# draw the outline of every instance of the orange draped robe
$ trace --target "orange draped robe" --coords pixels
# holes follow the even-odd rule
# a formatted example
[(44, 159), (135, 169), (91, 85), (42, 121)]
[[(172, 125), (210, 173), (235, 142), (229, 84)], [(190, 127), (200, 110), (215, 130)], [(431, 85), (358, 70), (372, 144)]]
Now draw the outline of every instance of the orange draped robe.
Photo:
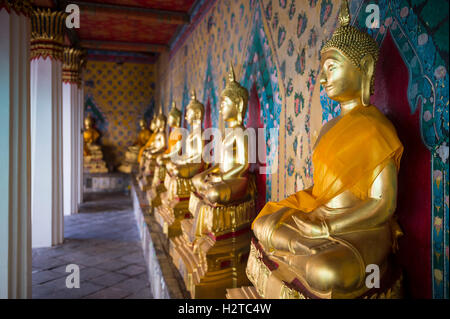
[(138, 137), (136, 143), (138, 145), (142, 146), (146, 144), (146, 143), (150, 138), (152, 134), (150, 130), (146, 129), (144, 129), (139, 132)]
[[(288, 207), (308, 213), (319, 207), (346, 190), (351, 190), (356, 196), (362, 200), (366, 199), (372, 184), (389, 160), (393, 159), (398, 170), (400, 166), (400, 161), (403, 151), (403, 147), (391, 122), (374, 106), (358, 106), (347, 113), (326, 133), (321, 138), (313, 154), (312, 160), (314, 168), (314, 185), (311, 189), (300, 191), (279, 202), (268, 202), (263, 208), (255, 220), (262, 216), (273, 213), (284, 207)], [(280, 223), (290, 216), (294, 211), (289, 210), (281, 218)]]
[(138, 156), (138, 161), (140, 164), (142, 156), (142, 155), (145, 149), (146, 149), (154, 142), (156, 135), (156, 133), (152, 133), (150, 136), (150, 137), (143, 147), (140, 148)]
[(168, 148), (166, 149), (165, 154), (170, 154), (177, 143), (182, 139), (182, 135), (180, 131), (180, 128), (176, 127), (174, 127), (172, 131), (171, 131), (169, 135)]
[[(173, 129), (169, 136), (168, 147), (165, 152), (166, 154), (170, 153), (172, 149), (176, 144), (177, 142), (181, 140), (182, 136), (179, 128), (174, 128), (176, 129)], [(156, 135), (156, 133), (152, 133), (146, 144), (142, 147), (141, 148), (138, 155), (138, 161), (140, 164), (142, 155), (145, 149), (149, 147), (154, 142)]]

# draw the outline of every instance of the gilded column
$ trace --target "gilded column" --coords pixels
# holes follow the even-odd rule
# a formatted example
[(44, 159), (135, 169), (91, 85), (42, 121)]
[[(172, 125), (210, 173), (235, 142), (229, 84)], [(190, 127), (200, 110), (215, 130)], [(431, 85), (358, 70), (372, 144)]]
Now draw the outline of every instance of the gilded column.
[(0, 0), (0, 146), (0, 290), (0, 298), (31, 298), (31, 219), (30, 200), (31, 196), (30, 183), (30, 97), (29, 90), (30, 68), (29, 62), (30, 40), (30, 20), (31, 8), (30, 1), (10, 1)]
[(31, 16), (31, 22), (32, 28), (31, 39), (31, 142), (32, 184), (31, 188), (32, 214), (32, 247), (48, 247), (63, 243), (63, 180), (62, 117), (62, 69), (63, 47), (65, 13), (52, 11), (48, 9), (36, 9)]
[(79, 172), (78, 166), (81, 149), (79, 149), (80, 129), (81, 119), (79, 119), (80, 95), (81, 80), (80, 73), (83, 51), (79, 49), (65, 47), (63, 54), (62, 78), (63, 82), (63, 171), (64, 189), (64, 215), (69, 215), (78, 212)]

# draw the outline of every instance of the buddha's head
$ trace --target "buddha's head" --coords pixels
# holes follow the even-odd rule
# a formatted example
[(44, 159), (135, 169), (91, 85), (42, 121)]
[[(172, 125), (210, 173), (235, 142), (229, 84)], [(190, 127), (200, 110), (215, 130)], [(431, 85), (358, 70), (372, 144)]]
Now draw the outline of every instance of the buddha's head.
[(172, 107), (168, 115), (168, 125), (171, 127), (180, 127), (181, 121), (181, 113), (176, 106), (176, 102), (172, 102)]
[(150, 124), (150, 130), (153, 132), (155, 132), (157, 128), (156, 124), (156, 120), (157, 120), (156, 116), (154, 116), (151, 121)]
[(246, 112), (248, 100), (248, 93), (247, 89), (242, 86), (237, 82), (235, 80), (235, 76), (233, 67), (230, 63), (230, 69), (228, 74), (227, 83), (225, 89), (222, 91), (221, 96), (220, 112), (222, 116), (225, 121), (230, 122), (234, 121), (241, 125), (244, 118)]
[(87, 117), (84, 120), (85, 129), (87, 130), (92, 128), (93, 126), (93, 122), (94, 122), (92, 117), (91, 116), (90, 112)]
[(165, 130), (165, 126), (166, 126), (167, 119), (162, 110), (162, 105), (159, 110), (159, 112), (157, 116), (156, 117), (156, 124), (155, 122), (156, 130), (161, 131)]
[(140, 119), (139, 122), (139, 126), (141, 130), (147, 129), (146, 128), (146, 123), (145, 119)]
[(191, 95), (191, 99), (186, 109), (186, 113), (185, 118), (187, 122), (191, 125), (195, 123), (201, 124), (204, 116), (204, 105), (196, 99), (196, 95), (195, 91), (192, 91)]
[(356, 99), (360, 99), (362, 104), (366, 106), (370, 104), (370, 96), (373, 92), (374, 80), (374, 73), (379, 51), (378, 46), (374, 39), (367, 33), (359, 30), (355, 27), (350, 25), (350, 18), (347, 0), (343, 0), (339, 16), (339, 20), (340, 26), (336, 29), (331, 38), (324, 46), (321, 51), (321, 68), (320, 81), (330, 98), (340, 103)]

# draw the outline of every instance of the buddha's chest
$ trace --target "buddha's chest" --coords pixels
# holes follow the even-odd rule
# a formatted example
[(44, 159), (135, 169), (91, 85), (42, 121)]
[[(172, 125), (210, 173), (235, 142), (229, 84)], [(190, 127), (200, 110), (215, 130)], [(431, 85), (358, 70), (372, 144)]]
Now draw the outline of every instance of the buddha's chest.
[(188, 137), (186, 141), (186, 150), (187, 154), (192, 155), (196, 154), (202, 150), (202, 144), (201, 133), (197, 132), (192, 132)]
[(220, 165), (221, 171), (228, 171), (233, 167), (238, 164), (242, 164), (242, 160), (239, 158), (240, 153), (242, 153), (241, 147), (242, 147), (239, 143), (237, 139), (234, 135), (227, 135), (224, 139), (222, 143), (221, 161)]
[(88, 130), (83, 133), (84, 140), (87, 142), (93, 142), (94, 137), (94, 133), (90, 130)]

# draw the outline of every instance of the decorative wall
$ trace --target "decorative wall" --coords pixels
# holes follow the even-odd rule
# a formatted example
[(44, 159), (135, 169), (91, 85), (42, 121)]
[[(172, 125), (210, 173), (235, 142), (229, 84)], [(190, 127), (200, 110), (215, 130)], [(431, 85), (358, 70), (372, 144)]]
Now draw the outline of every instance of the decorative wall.
[[(167, 109), (173, 99), (185, 108), (187, 91), (195, 89), (200, 100), (206, 104), (209, 98), (211, 105), (211, 121), (213, 127), (221, 127), (218, 109), (220, 92), (225, 87), (225, 77), (230, 61), (234, 65), (237, 78), (249, 91), (255, 86), (261, 109), (260, 115), (266, 129), (279, 129), (278, 136), (266, 136), (266, 158), (269, 166), (278, 168), (275, 173), (266, 175), (266, 200), (278, 200), (311, 185), (313, 172), (311, 158), (313, 146), (322, 124), (340, 113), (339, 106), (327, 98), (317, 81), (321, 48), (336, 27), (341, 0), (218, 0), (214, 1), (200, 1), (197, 12), (193, 13), (193, 23), (178, 36), (167, 56), (160, 58), (158, 65), (158, 86), (155, 98)], [(448, 187), (448, 1), (402, 0), (383, 0), (375, 1), (353, 0), (349, 2), (353, 23), (367, 30), (365, 23), (368, 14), (364, 10), (369, 3), (378, 4), (380, 11), (379, 28), (370, 28), (369, 32), (382, 47), (388, 34), (392, 45), (386, 42), (384, 50), (398, 54), (398, 63), (405, 67), (397, 72), (405, 76), (400, 86), (404, 90), (395, 94), (397, 99), (389, 100), (382, 91), (373, 100), (385, 113), (397, 116), (397, 123), (411, 123), (418, 126), (411, 133), (423, 147), (427, 158), (416, 159), (424, 165), (419, 171), (401, 171), (406, 176), (420, 176), (430, 184), (424, 192), (418, 192), (419, 186), (415, 187), (426, 208), (409, 215), (407, 211), (402, 214), (405, 234), (403, 263), (409, 277), (410, 293), (417, 297), (448, 298)], [(391, 108), (391, 101), (401, 101), (406, 109)], [(388, 83), (389, 73), (376, 82), (381, 86)], [(414, 258), (421, 260), (422, 264), (409, 262)], [(405, 186), (402, 192), (408, 195), (409, 191)], [(414, 257), (414, 249), (420, 251)], [(407, 181), (414, 183), (414, 178)]]
[(116, 167), (120, 164), (128, 147), (136, 139), (139, 128), (138, 122), (144, 115), (148, 121), (153, 109), (153, 100), (155, 77), (154, 64), (122, 63), (90, 60), (87, 65), (84, 75), (85, 87), (85, 114), (90, 113), (95, 120), (95, 126), (101, 133), (100, 141), (107, 163)]

